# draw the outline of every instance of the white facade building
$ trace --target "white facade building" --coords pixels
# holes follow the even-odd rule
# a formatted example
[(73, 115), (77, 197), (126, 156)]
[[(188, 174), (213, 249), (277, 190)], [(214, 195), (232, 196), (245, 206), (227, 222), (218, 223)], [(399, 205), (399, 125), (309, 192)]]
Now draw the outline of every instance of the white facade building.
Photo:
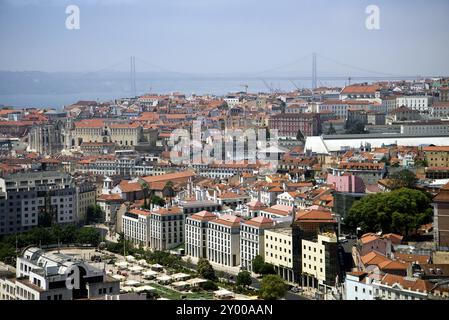
[(404, 106), (408, 108), (413, 110), (417, 110), (421, 112), (425, 111), (429, 111), (429, 109), (432, 103), (432, 97), (428, 96), (404, 96), (402, 97), (397, 97), (396, 100), (396, 107), (398, 108), (402, 106)]
[(239, 103), (239, 97), (235, 96), (228, 96), (224, 98), (224, 100), (227, 104), (229, 108), (231, 108)]
[(428, 299), (431, 294), (433, 284), (429, 281), (423, 280), (418, 278), (389, 274), (382, 275), (373, 273), (369, 274), (362, 272), (353, 272), (346, 275), (345, 284), (345, 300), (424, 300)]
[(150, 217), (151, 211), (147, 210), (132, 209), (125, 213), (122, 218), (123, 234), (124, 232), (125, 239), (130, 240), (133, 244), (137, 245), (141, 245), (148, 248), (150, 241), (149, 242), (150, 234)]
[(373, 285), (373, 278), (369, 276), (364, 272), (352, 272), (346, 274), (345, 283), (344, 282), (345, 291), (344, 300), (374, 300), (374, 295), (375, 289)]
[(254, 258), (258, 255), (264, 257), (264, 233), (265, 229), (274, 228), (274, 221), (270, 219), (260, 216), (254, 218), (250, 220), (245, 221), (241, 224), (240, 235), (240, 257), (241, 267), (246, 270), (252, 271), (252, 262)]
[(186, 218), (185, 227), (185, 254), (191, 257), (200, 259), (201, 258), (207, 258), (208, 239), (207, 236), (208, 223), (218, 218), (216, 215), (207, 211), (203, 211)]
[(167, 250), (175, 248), (184, 242), (184, 219), (183, 210), (179, 207), (170, 207), (168, 208), (161, 208), (151, 211), (149, 230), (149, 245), (152, 250)]
[[(17, 257), (16, 268), (16, 277), (6, 278), (0, 279), (0, 298), (7, 300), (63, 300), (86, 299), (100, 298), (108, 294), (119, 294), (120, 289), (120, 285), (119, 281), (107, 276), (104, 269), (97, 268), (92, 265), (71, 256), (58, 253), (45, 252), (41, 249), (32, 247), (26, 249), (21, 256)], [(67, 286), (68, 280), (74, 287)], [(72, 278), (71, 282), (68, 278), (70, 274)]]
[(207, 236), (208, 244), (208, 257), (209, 261), (226, 266), (232, 267), (240, 265), (240, 224), (242, 219), (236, 216), (228, 215), (221, 215), (218, 219), (210, 221), (208, 224)]

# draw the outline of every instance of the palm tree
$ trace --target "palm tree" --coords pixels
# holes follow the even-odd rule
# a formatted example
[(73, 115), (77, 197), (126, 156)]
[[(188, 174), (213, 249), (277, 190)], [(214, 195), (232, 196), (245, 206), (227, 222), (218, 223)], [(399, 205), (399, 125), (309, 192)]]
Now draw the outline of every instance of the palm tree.
[(173, 183), (172, 181), (168, 181), (164, 187), (162, 191), (162, 193), (164, 197), (169, 199), (169, 203), (171, 207), (172, 204), (172, 199), (175, 195), (175, 192), (173, 187)]
[(141, 185), (144, 195), (144, 203), (142, 207), (142, 208), (147, 209), (151, 208), (148, 202), (148, 198), (149, 199), (151, 204), (152, 194), (153, 190), (150, 190), (150, 198), (149, 195), (149, 187), (147, 182), (143, 181), (142, 183), (141, 181)]

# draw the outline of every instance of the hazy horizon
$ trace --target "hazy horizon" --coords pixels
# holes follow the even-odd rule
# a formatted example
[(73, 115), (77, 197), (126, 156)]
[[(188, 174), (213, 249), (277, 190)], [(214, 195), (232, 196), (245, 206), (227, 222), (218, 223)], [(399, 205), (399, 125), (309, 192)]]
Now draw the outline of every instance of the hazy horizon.
[[(170, 71), (193, 74), (243, 74), (277, 68), (276, 71), (295, 72), (302, 75), (310, 74), (311, 52), (336, 60), (340, 65), (321, 59), (318, 70), (326, 74), (347, 74), (352, 68), (344, 68), (344, 64), (385, 73), (400, 75), (449, 75), (449, 44), (447, 40), (449, 0), (418, 1), (356, 0), (337, 1), (333, 0), (303, 1), (218, 0), (214, 1), (198, 0), (147, 1), (131, 0), (0, 0), (0, 36), (4, 49), (0, 53), (0, 70), (11, 71), (74, 72), (90, 72), (103, 69), (122, 71), (129, 70), (129, 56), (136, 56), (136, 71)], [(366, 6), (376, 4), (380, 10), (380, 30), (368, 30), (365, 26)], [(80, 30), (68, 30), (65, 25), (67, 5), (76, 4), (80, 10)]]
[[(203, 93), (222, 94), (243, 90), (242, 85), (247, 83), (249, 92), (268, 91), (267, 83), (275, 89), (286, 90), (311, 86), (312, 53), (317, 53), (317, 73), (319, 86), (345, 85), (345, 79), (373, 79), (380, 76), (393, 77), (449, 76), (449, 44), (447, 40), (449, 0), (420, 1), (416, 0), (280, 0), (276, 1), (256, 0), (57, 0), (0, 0), (0, 37), (2, 44), (0, 55), (0, 104), (19, 106), (51, 106), (56, 107), (84, 99), (108, 99), (131, 95), (130, 74), (130, 57), (135, 56), (136, 74), (136, 93), (181, 91), (187, 93)], [(80, 10), (80, 30), (69, 30), (66, 26), (66, 7), (75, 4)], [(369, 30), (365, 25), (368, 15), (366, 9), (370, 4), (379, 7), (380, 30)]]

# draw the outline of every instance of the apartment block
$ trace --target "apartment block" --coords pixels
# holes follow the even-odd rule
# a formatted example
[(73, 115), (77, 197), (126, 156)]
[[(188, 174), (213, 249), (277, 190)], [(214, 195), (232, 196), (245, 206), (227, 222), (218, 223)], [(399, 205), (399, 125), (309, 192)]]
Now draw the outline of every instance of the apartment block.
[(310, 287), (311, 281), (315, 281), (314, 287), (323, 287), (330, 289), (335, 286), (336, 278), (339, 274), (339, 267), (337, 249), (338, 249), (337, 236), (335, 233), (328, 232), (319, 234), (315, 239), (304, 239), (301, 241), (302, 251), (302, 281), (309, 282)]
[(148, 247), (150, 244), (150, 216), (151, 212), (148, 210), (133, 209), (128, 211), (123, 215), (122, 220), (122, 226), (125, 239), (130, 240), (134, 244), (138, 246)]
[(78, 195), (76, 186), (70, 175), (55, 171), (34, 171), (32, 172), (21, 172), (12, 174), (8, 174), (0, 178), (0, 235), (5, 234), (12, 234), (27, 231), (39, 225), (48, 225), (51, 223), (75, 223), (79, 221), (78, 202)]
[(160, 208), (156, 210), (152, 210), (149, 217), (149, 245), (152, 250), (167, 250), (175, 248), (184, 242), (184, 217), (182, 208), (178, 207), (170, 207), (166, 208)]
[(449, 167), (449, 146), (428, 146), (422, 148), (423, 152), (424, 152), (428, 167)]
[(226, 266), (234, 267), (240, 265), (240, 224), (242, 219), (236, 216), (228, 215), (221, 215), (218, 219), (210, 221), (208, 224), (207, 236), (208, 244), (208, 257), (209, 261)]
[(185, 225), (185, 251), (186, 255), (196, 258), (207, 258), (208, 239), (207, 237), (208, 223), (218, 218), (216, 215), (210, 212), (206, 211), (202, 211), (186, 218)]
[(295, 282), (295, 276), (293, 270), (293, 240), (292, 229), (288, 227), (280, 228), (265, 230), (264, 235), (264, 252), (265, 262), (272, 264), (279, 276), (280, 276), (285, 280), (291, 283)]
[(245, 221), (241, 224), (240, 235), (240, 258), (241, 268), (252, 272), (252, 262), (254, 258), (258, 255), (264, 257), (264, 247), (265, 239), (264, 234), (267, 229), (274, 228), (274, 220), (260, 216)]

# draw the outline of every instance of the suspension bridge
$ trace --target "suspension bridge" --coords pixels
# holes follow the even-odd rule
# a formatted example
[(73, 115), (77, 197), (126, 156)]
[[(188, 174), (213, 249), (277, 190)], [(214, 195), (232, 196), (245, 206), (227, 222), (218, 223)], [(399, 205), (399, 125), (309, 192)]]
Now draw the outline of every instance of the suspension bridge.
[[(136, 64), (136, 60), (139, 67), (139, 76), (150, 73), (184, 79), (193, 79), (206, 81), (211, 79), (216, 80), (227, 80), (250, 81), (259, 80), (263, 82), (267, 88), (273, 87), (273, 83), (269, 85), (266, 80), (275, 81), (288, 81), (294, 85), (298, 90), (299, 88), (295, 81), (299, 81), (309, 83), (308, 87), (315, 88), (327, 81), (344, 81), (346, 85), (352, 82), (370, 81), (418, 80), (432, 78), (439, 78), (442, 76), (428, 75), (411, 75), (395, 74), (378, 70), (373, 70), (366, 68), (339, 61), (333, 58), (320, 54), (312, 52), (292, 61), (263, 70), (253, 72), (218, 73), (198, 73), (178, 71), (149, 62), (145, 59), (134, 56), (124, 59), (110, 66), (91, 72), (83, 74), (83, 76), (90, 76), (109, 71), (114, 71), (126, 65), (129, 71), (130, 91), (135, 95), (137, 91), (136, 81), (137, 77)], [(248, 89), (248, 85), (239, 85)], [(300, 67), (303, 69), (296, 69)]]

